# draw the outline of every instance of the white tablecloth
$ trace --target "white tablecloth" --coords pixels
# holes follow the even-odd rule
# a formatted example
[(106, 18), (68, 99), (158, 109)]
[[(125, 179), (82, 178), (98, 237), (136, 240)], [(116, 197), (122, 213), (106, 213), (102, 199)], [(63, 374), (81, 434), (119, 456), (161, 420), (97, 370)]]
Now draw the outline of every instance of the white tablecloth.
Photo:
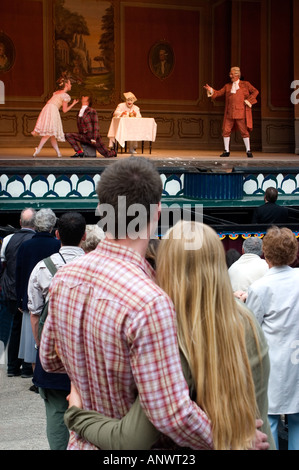
[(143, 118), (125, 117), (120, 118), (114, 118), (112, 119), (108, 133), (108, 137), (110, 140), (109, 145), (117, 140), (122, 147), (124, 147), (126, 141), (150, 141), (152, 142), (156, 140), (157, 124), (153, 118)]

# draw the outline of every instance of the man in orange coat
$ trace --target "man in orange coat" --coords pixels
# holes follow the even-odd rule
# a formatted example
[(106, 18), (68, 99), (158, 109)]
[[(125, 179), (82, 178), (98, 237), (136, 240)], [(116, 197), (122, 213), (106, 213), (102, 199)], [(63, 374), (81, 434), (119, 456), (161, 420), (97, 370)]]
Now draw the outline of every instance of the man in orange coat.
[(240, 80), (241, 73), (239, 67), (232, 67), (229, 75), (232, 82), (227, 84), (220, 90), (215, 90), (207, 84), (204, 87), (207, 91), (208, 96), (214, 99), (225, 95), (225, 108), (223, 124), (223, 128), (224, 152), (219, 156), (224, 157), (229, 157), (230, 153), (229, 148), (231, 132), (235, 127), (239, 129), (245, 145), (247, 157), (252, 158), (253, 156), (250, 147), (250, 133), (253, 127), (251, 107), (257, 102), (256, 98), (259, 93), (260, 92), (247, 81)]

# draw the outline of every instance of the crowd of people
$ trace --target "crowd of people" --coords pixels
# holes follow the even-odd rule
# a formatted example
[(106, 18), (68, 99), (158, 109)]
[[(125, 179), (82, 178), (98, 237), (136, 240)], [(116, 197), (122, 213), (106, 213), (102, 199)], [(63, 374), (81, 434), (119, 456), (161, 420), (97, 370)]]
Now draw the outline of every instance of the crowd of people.
[[(0, 339), (7, 348), (7, 373), (8, 377), (20, 376), (26, 378), (32, 377), (32, 384), (30, 390), (39, 394), (44, 400), (47, 419), (47, 435), (49, 443), (51, 449), (60, 450), (66, 449), (69, 436), (69, 432), (64, 423), (64, 413), (67, 407), (66, 397), (70, 391), (70, 382), (66, 374), (49, 374), (42, 368), (39, 357), (39, 349), (40, 337), (39, 332), (40, 318), (47, 300), (49, 286), (56, 271), (64, 264), (95, 249), (100, 240), (104, 239), (104, 231), (97, 225), (87, 225), (84, 217), (79, 213), (71, 211), (61, 215), (58, 219), (52, 209), (42, 209), (38, 211), (30, 208), (22, 210), (20, 218), (20, 229), (4, 238), (1, 248), (1, 262), (0, 335)], [(48, 267), (48, 260), (53, 263), (54, 273)]]
[[(51, 449), (163, 449), (256, 450), (278, 449), (278, 423), (283, 415), (288, 425), (289, 449), (299, 449), (299, 398), (296, 392), (299, 373), (296, 349), (299, 337), (298, 306), (299, 295), (298, 270), (291, 266), (298, 253), (298, 242), (292, 230), (271, 226), (262, 240), (256, 236), (244, 241), (242, 254), (229, 268), (223, 244), (214, 230), (201, 222), (179, 221), (159, 240), (154, 237), (161, 211), (162, 182), (158, 171), (148, 159), (132, 157), (114, 162), (105, 169), (97, 185), (99, 207), (104, 206), (107, 223), (105, 232), (96, 225), (89, 227), (80, 213), (70, 211), (57, 218), (51, 209), (24, 210), (21, 215), (21, 229), (3, 240), (1, 258), (4, 268), (1, 280), (1, 306), (6, 305), (6, 317), (12, 320), (0, 323), (1, 340), (5, 328), (5, 342), (8, 346), (8, 375), (33, 374), (33, 390), (39, 393), (45, 404), (48, 440)], [(127, 208), (143, 207), (142, 215), (136, 221), (136, 211), (124, 210), (123, 197)]]

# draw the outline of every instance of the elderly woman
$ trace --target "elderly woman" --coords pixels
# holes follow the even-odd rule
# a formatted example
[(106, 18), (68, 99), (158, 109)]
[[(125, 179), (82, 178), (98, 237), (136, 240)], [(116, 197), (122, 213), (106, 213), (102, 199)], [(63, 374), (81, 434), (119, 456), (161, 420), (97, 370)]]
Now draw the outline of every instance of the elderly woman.
[(96, 224), (88, 224), (86, 227), (86, 237), (81, 246), (85, 253), (88, 253), (96, 248), (99, 242), (105, 238), (105, 234), (102, 228)]
[(269, 419), (273, 436), (278, 449), (278, 425), (281, 414), (288, 415), (288, 450), (299, 450), (299, 395), (298, 391), (299, 375), (298, 359), (299, 321), (299, 270), (289, 267), (297, 256), (298, 248), (298, 242), (292, 231), (287, 228), (272, 227), (267, 233), (263, 241), (263, 247), (264, 255), (270, 269), (263, 277), (252, 284), (248, 291), (247, 306), (256, 316), (263, 330), (269, 345), (270, 366), (270, 372), (268, 393), (269, 405)]

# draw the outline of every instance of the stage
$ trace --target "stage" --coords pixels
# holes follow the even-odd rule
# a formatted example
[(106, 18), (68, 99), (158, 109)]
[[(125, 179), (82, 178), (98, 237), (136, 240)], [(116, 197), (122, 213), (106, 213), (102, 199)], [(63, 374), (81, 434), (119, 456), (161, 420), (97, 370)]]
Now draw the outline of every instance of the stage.
[[(299, 155), (293, 154), (268, 153), (260, 152), (253, 152), (254, 158), (247, 158), (245, 151), (231, 151), (230, 157), (219, 157), (223, 149), (215, 150), (177, 150), (155, 149), (154, 144), (150, 155), (146, 142), (143, 155), (140, 148), (137, 149), (137, 156), (142, 156), (150, 159), (157, 167), (166, 168), (174, 168), (179, 167), (202, 170), (203, 171), (231, 171), (235, 168), (254, 169), (254, 168), (283, 169), (287, 168), (294, 169), (299, 168)], [(41, 152), (36, 158), (32, 156), (34, 148), (13, 148), (0, 148), (0, 167), (10, 167), (46, 168), (44, 167), (66, 168), (70, 167), (77, 168), (104, 167), (114, 162), (116, 158), (103, 158), (98, 152), (96, 158), (70, 158), (74, 153), (71, 148), (60, 148), (62, 157), (58, 158), (52, 148), (44, 147)], [(130, 157), (129, 153), (121, 152), (119, 148), (117, 159)]]
[[(221, 150), (176, 150), (156, 149), (154, 144), (150, 153), (148, 143), (145, 143), (144, 154), (138, 149), (136, 155), (150, 159), (159, 171), (163, 184), (162, 205), (167, 212), (175, 208), (188, 214), (201, 208), (204, 222), (213, 226), (222, 238), (233, 240), (252, 234), (264, 233), (266, 227), (255, 227), (251, 225), (251, 219), (254, 208), (263, 203), (264, 190), (271, 185), (279, 190), (278, 203), (290, 208), (290, 227), (298, 234), (299, 204), (299, 155), (257, 152), (253, 152), (253, 158), (247, 158), (245, 151), (231, 151), (230, 157), (220, 157)], [(68, 210), (77, 210), (83, 212), (88, 223), (95, 223), (98, 219), (95, 214), (98, 201), (96, 193), (96, 185), (106, 166), (120, 159), (128, 158), (130, 154), (119, 151), (117, 158), (104, 158), (98, 154), (96, 158), (71, 158), (73, 151), (69, 147), (61, 146), (62, 157), (58, 158), (51, 146), (42, 148), (41, 154), (37, 157), (32, 156), (33, 148), (0, 148), (0, 211), (2, 227), (9, 224), (17, 228), (20, 211), (25, 207), (31, 206), (37, 209), (49, 206), (58, 215)]]

